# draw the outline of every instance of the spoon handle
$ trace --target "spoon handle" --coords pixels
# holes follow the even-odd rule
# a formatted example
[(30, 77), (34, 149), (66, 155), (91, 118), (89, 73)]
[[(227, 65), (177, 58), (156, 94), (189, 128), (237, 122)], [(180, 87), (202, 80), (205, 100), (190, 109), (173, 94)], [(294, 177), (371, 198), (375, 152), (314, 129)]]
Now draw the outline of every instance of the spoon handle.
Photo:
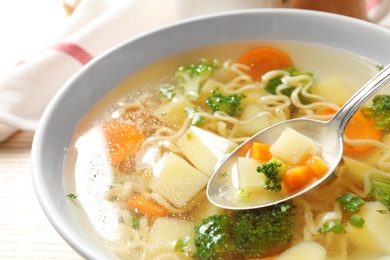
[(389, 82), (390, 78), (390, 65), (388, 65), (383, 69), (375, 76), (369, 81), (358, 91), (346, 102), (328, 123), (339, 129), (341, 136), (344, 132), (345, 128), (347, 124), (351, 118), (366, 101), (375, 93), (381, 88)]

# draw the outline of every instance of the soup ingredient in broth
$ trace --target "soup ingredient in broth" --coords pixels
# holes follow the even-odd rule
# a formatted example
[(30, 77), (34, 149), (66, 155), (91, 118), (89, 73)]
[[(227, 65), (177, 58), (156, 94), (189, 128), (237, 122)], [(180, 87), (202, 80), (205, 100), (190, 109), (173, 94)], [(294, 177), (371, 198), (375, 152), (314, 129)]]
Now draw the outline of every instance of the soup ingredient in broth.
[(390, 131), (390, 95), (378, 95), (373, 98), (372, 104), (370, 108), (363, 108), (362, 111), (365, 117), (370, 118), (374, 118), (375, 122), (374, 126), (378, 129), (382, 129), (386, 131)]
[(233, 211), (224, 215), (214, 215), (202, 220), (200, 224), (195, 226), (195, 245), (197, 250), (195, 254), (195, 259), (235, 259), (259, 257), (270, 256), (278, 253), (284, 249), (290, 244), (293, 235), (292, 230), (294, 226), (293, 216), (294, 216), (295, 205), (289, 201), (265, 208), (242, 211)]
[(273, 259), (278, 260), (302, 260), (306, 259), (325, 260), (327, 259), (327, 253), (325, 248), (319, 244), (315, 242), (309, 241), (311, 242), (300, 242), (296, 244), (279, 255), (279, 256)]
[[(372, 118), (368, 118), (364, 116), (362, 110), (359, 110), (350, 120), (347, 125), (345, 129), (345, 133), (344, 133), (346, 137), (352, 140), (357, 139), (364, 139), (381, 140), (383, 136), (383, 130), (375, 128), (375, 120)], [(364, 144), (366, 145), (354, 145), (352, 146), (344, 143), (344, 153), (351, 155), (364, 153), (369, 151), (373, 149), (374, 147), (370, 145)]]
[(168, 215), (169, 214), (169, 210), (168, 210), (153, 200), (145, 197), (139, 194), (135, 194), (130, 197), (130, 198), (128, 202), (129, 208), (142, 214), (146, 215), (150, 217), (164, 217)]
[(372, 188), (369, 194), (369, 195), (373, 197), (378, 201), (379, 201), (384, 205), (390, 210), (390, 176), (387, 176), (387, 178), (371, 177), (370, 180), (371, 186)]
[[(267, 81), (264, 88), (268, 93), (276, 95), (277, 93), (277, 89), (282, 85), (284, 85), (284, 82), (282, 80), (284, 76), (279, 75), (271, 78)], [(296, 76), (305, 75), (311, 78), (314, 76), (311, 72), (302, 72), (301, 70), (294, 68), (284, 68), (283, 71), (285, 71), (288, 76)], [(280, 90), (280, 93), (287, 96), (291, 96), (292, 93), (295, 89), (295, 87), (287, 87)], [(304, 96), (300, 95), (300, 100), (301, 98), (303, 103), (310, 103), (310, 100), (306, 99)]]
[(368, 188), (366, 196), (371, 199), (379, 201), (384, 205), (390, 210), (390, 175), (388, 172), (382, 171), (368, 164), (354, 159), (349, 157), (343, 157), (343, 164), (339, 172), (340, 177), (347, 180), (354, 181), (355, 184), (361, 187), (367, 186)]
[(346, 192), (338, 197), (337, 200), (343, 206), (343, 210), (349, 211), (350, 212), (355, 213), (359, 211), (360, 207), (362, 207), (365, 203), (361, 198), (354, 194), (349, 192)]
[(186, 98), (190, 100), (196, 100), (199, 96), (199, 91), (202, 83), (204, 83), (214, 71), (214, 69), (220, 67), (221, 63), (218, 61), (211, 61), (204, 59), (198, 64), (192, 64), (179, 67), (175, 75), (179, 87), (184, 89), (184, 94)]
[(241, 100), (246, 97), (244, 95), (230, 94), (223, 95), (222, 92), (221, 94), (218, 88), (214, 90), (213, 89), (210, 96), (206, 98), (206, 103), (210, 108), (212, 112), (221, 111), (227, 113), (227, 114), (232, 116), (236, 115), (240, 113), (242, 109), (241, 104)]
[(264, 46), (255, 48), (249, 50), (240, 57), (237, 61), (239, 63), (244, 64), (250, 67), (250, 70), (246, 72), (249, 75), (255, 80), (260, 81), (263, 74), (269, 71), (274, 70), (292, 67), (294, 66), (289, 54), (275, 48), (267, 46)]
[(140, 130), (133, 124), (129, 124), (112, 122), (112, 123), (103, 124), (102, 128), (106, 137), (107, 147), (110, 162), (114, 165), (116, 165), (120, 163), (126, 159), (134, 157), (141, 147), (144, 137)]
[(377, 202), (369, 202), (365, 203), (362, 207), (359, 214), (365, 221), (365, 225), (361, 228), (357, 228), (350, 224), (346, 225), (346, 231), (350, 234), (350, 238), (352, 242), (357, 248), (365, 250), (378, 254), (390, 254), (390, 247), (388, 246), (388, 242), (390, 239), (390, 214), (388, 209), (381, 203), (376, 201)]

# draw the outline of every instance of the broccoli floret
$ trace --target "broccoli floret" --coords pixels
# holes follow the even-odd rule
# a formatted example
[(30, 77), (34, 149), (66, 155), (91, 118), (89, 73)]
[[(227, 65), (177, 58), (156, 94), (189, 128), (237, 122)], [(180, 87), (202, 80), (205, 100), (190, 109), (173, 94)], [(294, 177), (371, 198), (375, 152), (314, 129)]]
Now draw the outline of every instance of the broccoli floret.
[(202, 85), (213, 73), (215, 68), (219, 68), (222, 64), (218, 61), (210, 61), (204, 58), (200, 63), (196, 64), (184, 65), (186, 66), (180, 66), (176, 72), (175, 77), (179, 87), (184, 89), (184, 94), (187, 99), (192, 100), (196, 100), (199, 95), (199, 91)]
[[(276, 95), (276, 90), (278, 86), (282, 84), (282, 76), (278, 76), (271, 78), (267, 83), (266, 87), (265, 85), (265, 90), (269, 93), (275, 95)], [(281, 92), (285, 95), (286, 95), (290, 96), (286, 93), (283, 92), (288, 90), (286, 89), (285, 89)], [(289, 91), (289, 93), (290, 95), (292, 91)], [(288, 88), (291, 89), (293, 90), (293, 88)]]
[(201, 224), (195, 226), (195, 236), (194, 240), (197, 250), (194, 256), (197, 259), (217, 259), (224, 256), (227, 252), (227, 244), (230, 240), (229, 236), (228, 225), (228, 215), (214, 215), (202, 220)]
[(242, 109), (241, 106), (241, 100), (246, 97), (244, 95), (232, 94), (222, 95), (224, 94), (220, 93), (218, 88), (211, 92), (211, 95), (206, 99), (206, 103), (212, 111), (212, 112), (221, 111), (226, 113), (229, 115), (236, 115), (240, 113)]
[(373, 98), (372, 102), (372, 106), (369, 108), (362, 108), (363, 115), (368, 118), (374, 118), (375, 122), (374, 126), (378, 129), (383, 129), (381, 130), (389, 131), (390, 129), (390, 95), (377, 95)]
[(291, 241), (293, 236), (292, 231), (294, 224), (293, 217), (296, 206), (290, 201), (271, 206), (257, 209), (240, 211), (233, 211), (225, 215), (215, 215), (204, 219), (200, 225), (195, 226), (195, 244), (197, 251), (194, 256), (196, 259), (238, 259), (268, 256), (279, 252), (287, 247)]
[(293, 219), (295, 206), (290, 202), (285, 202), (269, 207), (245, 211), (236, 211), (233, 215), (233, 219), (231, 220), (230, 231), (236, 246), (236, 251), (241, 255), (247, 257), (262, 257), (281, 250), (288, 246), (292, 239), (292, 230), (294, 226), (294, 222)]
[(282, 188), (282, 177), (281, 177), (286, 170), (286, 165), (280, 160), (275, 157), (274, 157), (266, 163), (261, 165), (256, 168), (256, 171), (265, 175), (266, 179), (264, 189), (276, 192), (280, 192)]
[[(283, 83), (282, 80), (282, 76), (277, 76), (275, 77), (270, 79), (264, 89), (269, 93), (275, 95), (276, 95), (276, 91), (277, 87)], [(307, 76), (313, 77), (313, 74), (310, 72), (302, 72), (301, 70), (294, 68), (285, 68), (287, 69), (282, 69), (286, 71), (287, 71), (290, 76), (309, 75)], [(295, 87), (289, 87), (282, 90), (281, 93), (286, 96), (290, 97), (292, 93), (295, 89)], [(300, 99), (303, 104), (308, 104), (312, 102), (307, 98), (299, 94)]]
[(185, 110), (187, 117), (192, 119), (191, 124), (199, 127), (204, 126), (206, 122), (205, 118), (197, 113), (199, 111), (195, 108), (193, 108), (189, 107), (191, 108), (186, 108)]
[[(279, 85), (283, 83), (282, 80), (282, 76), (277, 76), (275, 77), (270, 79), (265, 87), (265, 89), (268, 93), (276, 95), (276, 90)], [(312, 77), (313, 76), (312, 73), (308, 72), (302, 72), (301, 70), (294, 68), (287, 68), (282, 70), (285, 70), (291, 76), (307, 75)], [(283, 95), (290, 96), (294, 89), (294, 87), (289, 87), (291, 88), (287, 88), (281, 91)]]
[(163, 87), (160, 90), (161, 93), (164, 98), (168, 100), (172, 100), (175, 95), (176, 95), (176, 91), (175, 91), (174, 87), (168, 85)]
[(390, 179), (380, 178), (370, 178), (371, 186), (371, 190), (369, 194), (371, 196), (375, 198), (375, 199), (383, 204), (390, 210)]

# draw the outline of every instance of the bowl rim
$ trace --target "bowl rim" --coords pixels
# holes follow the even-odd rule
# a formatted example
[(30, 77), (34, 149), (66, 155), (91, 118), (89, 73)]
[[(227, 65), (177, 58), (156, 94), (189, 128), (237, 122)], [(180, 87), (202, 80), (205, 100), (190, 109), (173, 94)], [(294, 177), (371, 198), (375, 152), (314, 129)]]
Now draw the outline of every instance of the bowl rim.
[[(58, 91), (49, 103), (40, 120), (34, 136), (31, 152), (31, 171), (33, 184), (37, 198), (41, 207), (49, 221), (55, 229), (70, 246), (77, 252), (88, 259), (97, 259), (101, 257), (101, 253), (94, 247), (86, 243), (85, 239), (81, 238), (79, 234), (72, 229), (60, 211), (56, 210), (55, 199), (49, 196), (48, 188), (51, 184), (45, 178), (47, 171), (44, 166), (45, 162), (45, 146), (47, 143), (46, 135), (51, 125), (51, 119), (59, 109), (64, 96), (74, 89), (79, 79), (94, 70), (96, 65), (106, 62), (107, 58), (138, 41), (142, 41), (156, 34), (170, 33), (178, 28), (184, 27), (189, 27), (194, 24), (220, 21), (224, 19), (231, 19), (244, 18), (250, 16), (274, 15), (277, 16), (294, 16), (301, 20), (305, 18), (320, 19), (336, 23), (343, 23), (352, 25), (365, 31), (371, 31), (375, 35), (382, 35), (390, 41), (390, 31), (387, 29), (366, 21), (334, 14), (315, 11), (278, 8), (264, 8), (266, 9), (228, 11), (198, 16), (174, 22), (168, 25), (157, 28), (138, 35), (127, 40), (111, 48), (99, 55), (76, 72)], [(185, 49), (190, 50), (191, 46)]]

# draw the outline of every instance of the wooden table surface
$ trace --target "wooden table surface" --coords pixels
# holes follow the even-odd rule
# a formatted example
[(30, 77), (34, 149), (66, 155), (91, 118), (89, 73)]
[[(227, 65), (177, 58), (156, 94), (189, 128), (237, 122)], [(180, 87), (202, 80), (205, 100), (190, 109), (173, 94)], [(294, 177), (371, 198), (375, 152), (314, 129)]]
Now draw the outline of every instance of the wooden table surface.
[(82, 259), (62, 238), (51, 225), (40, 206), (36, 196), (32, 182), (30, 167), (30, 151), (34, 133), (30, 132), (19, 132), (8, 140), (0, 144), (0, 259), (60, 259), (64, 260), (69, 259)]
[[(30, 167), (30, 152), (34, 132), (19, 132), (6, 141), (0, 144), (0, 259), (82, 259), (62, 238), (52, 226), (46, 217), (36, 197), (32, 182)], [(2, 37), (0, 44), (0, 67), (1, 71), (8, 68), (20, 60), (31, 55), (45, 46), (55, 38), (67, 21), (67, 15), (63, 9), (63, 0), (13, 0), (2, 2), (2, 7), (0, 11), (0, 29)]]

